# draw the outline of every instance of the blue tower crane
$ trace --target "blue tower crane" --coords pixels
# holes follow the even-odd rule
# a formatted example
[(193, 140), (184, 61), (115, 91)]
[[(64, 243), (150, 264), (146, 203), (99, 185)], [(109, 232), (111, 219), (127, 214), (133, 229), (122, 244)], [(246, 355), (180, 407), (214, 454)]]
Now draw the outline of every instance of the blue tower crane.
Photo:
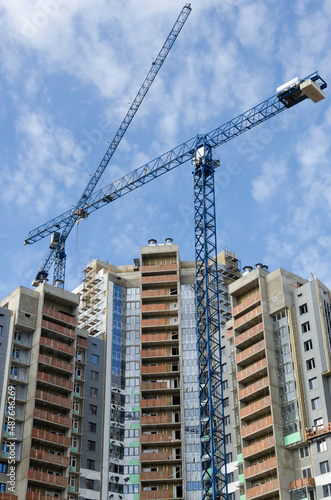
[[(194, 168), (194, 210), (195, 232), (196, 286), (196, 305), (200, 423), (200, 440), (202, 483), (202, 500), (215, 500), (228, 499), (227, 486), (227, 466), (226, 462), (221, 351), (218, 276), (216, 235), (214, 173), (220, 162), (213, 159), (213, 150), (285, 110), (309, 98), (316, 103), (325, 97), (323, 91), (328, 85), (316, 72), (301, 80), (297, 78), (278, 88), (275, 95), (205, 135), (198, 135), (137, 169), (91, 195), (84, 208), (85, 216), (104, 206), (186, 162), (192, 161)], [(67, 223), (76, 215), (74, 208), (29, 232), (25, 243), (33, 243), (53, 233), (56, 228), (65, 228)]]
[(188, 17), (191, 11), (191, 4), (186, 4), (182, 9), (174, 25), (160, 51), (153, 63), (135, 98), (95, 172), (88, 183), (84, 191), (73, 210), (73, 214), (66, 222), (64, 226), (61, 226), (62, 234), (59, 233), (59, 226), (55, 228), (53, 233), (49, 251), (32, 284), (36, 286), (47, 278), (51, 267), (54, 261), (53, 284), (64, 287), (66, 258), (65, 249), (65, 243), (76, 222), (87, 217), (84, 207), (88, 205), (90, 197), (113, 155), (140, 106), (178, 36)]

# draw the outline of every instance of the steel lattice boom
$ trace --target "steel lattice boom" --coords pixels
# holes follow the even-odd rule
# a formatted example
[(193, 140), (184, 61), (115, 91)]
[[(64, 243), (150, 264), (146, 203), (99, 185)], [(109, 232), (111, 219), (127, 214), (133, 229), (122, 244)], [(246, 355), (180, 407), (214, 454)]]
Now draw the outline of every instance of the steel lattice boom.
[[(95, 172), (88, 183), (78, 202), (72, 212), (72, 216), (66, 220), (64, 224), (55, 228), (52, 232), (62, 230), (61, 236), (57, 244), (56, 248), (51, 248), (36, 277), (34, 283), (35, 285), (47, 278), (49, 270), (54, 261), (54, 284), (64, 285), (66, 256), (65, 253), (65, 244), (66, 240), (77, 221), (87, 217), (85, 209), (89, 202), (90, 197), (107, 166), (135, 115), (172, 47), (187, 19), (191, 11), (191, 4), (186, 4), (182, 9), (173, 27), (159, 53), (153, 63), (135, 98)], [(24, 243), (33, 243), (28, 238)]]

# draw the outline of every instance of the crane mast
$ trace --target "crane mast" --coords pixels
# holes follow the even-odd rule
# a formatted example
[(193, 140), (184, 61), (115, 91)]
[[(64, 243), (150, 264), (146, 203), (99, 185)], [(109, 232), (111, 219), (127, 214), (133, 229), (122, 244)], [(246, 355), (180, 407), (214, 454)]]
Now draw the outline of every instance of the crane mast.
[(63, 287), (65, 278), (65, 267), (66, 263), (65, 244), (68, 237), (76, 222), (87, 217), (87, 214), (84, 208), (88, 204), (90, 197), (128, 128), (159, 71), (185, 23), (191, 11), (191, 4), (186, 4), (182, 9), (166, 40), (156, 58), (153, 62), (149, 71), (122, 122), (94, 174), (90, 179), (82, 195), (73, 210), (72, 216), (68, 219), (62, 229), (62, 235), (58, 233), (59, 227), (55, 227), (56, 239), (56, 243), (51, 244), (50, 250), (36, 276), (32, 286), (36, 286), (47, 278), (50, 269), (54, 261), (54, 269), (53, 284)]
[[(218, 147), (285, 110), (309, 98), (315, 103), (324, 98), (323, 90), (328, 86), (316, 71), (302, 80), (296, 79), (279, 88), (275, 95), (210, 132), (191, 139), (135, 170), (95, 193), (91, 194), (84, 210), (87, 215), (190, 160), (194, 167), (194, 202), (196, 281), (196, 311), (200, 420), (200, 440), (202, 483), (202, 500), (228, 500), (227, 483), (227, 470), (225, 444), (220, 327), (219, 292), (216, 235), (214, 173), (220, 162), (213, 159), (214, 148)], [(30, 232), (25, 243), (32, 243), (49, 235), (58, 227), (66, 227), (67, 221), (75, 216), (73, 208)]]

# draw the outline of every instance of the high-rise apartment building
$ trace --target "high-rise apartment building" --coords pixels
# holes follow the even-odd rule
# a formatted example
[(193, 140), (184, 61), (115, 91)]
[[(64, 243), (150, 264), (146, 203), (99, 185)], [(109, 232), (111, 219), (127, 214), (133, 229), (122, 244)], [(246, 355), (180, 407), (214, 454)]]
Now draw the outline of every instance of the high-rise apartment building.
[(239, 471), (240, 499), (318, 500), (331, 497), (330, 451), (331, 447), (331, 311), (329, 290), (318, 280), (307, 281), (282, 269), (269, 273), (265, 266), (257, 265), (257, 269), (248, 268), (243, 277), (228, 287), (232, 300), (232, 311), (233, 319), (229, 322), (227, 336), (232, 348), (232, 371), (234, 382), (234, 413)]
[(87, 346), (87, 333), (76, 328), (76, 313), (79, 299), (76, 295), (43, 283), (34, 291), (24, 288), (18, 289), (0, 303), (0, 391), (1, 402), (0, 409), (1, 436), (0, 479), (0, 498), (8, 500), (48, 500), (54, 497), (64, 500), (77, 500), (79, 491), (81, 425), (83, 414), (83, 400), (84, 388), (83, 381), (75, 377), (75, 355), (77, 350), (84, 351)]
[[(201, 480), (198, 381), (195, 298), (195, 262), (181, 262), (178, 247), (169, 238), (165, 244), (157, 245), (155, 240), (150, 240), (149, 245), (141, 248), (141, 253), (131, 266), (114, 266), (95, 260), (86, 267), (84, 283), (75, 290), (81, 297), (79, 309), (79, 326), (89, 332), (86, 366), (86, 383), (84, 432), (81, 465), (80, 498), (89, 499), (140, 500), (161, 499), (184, 499), (197, 500), (201, 498)], [(227, 285), (240, 276), (237, 257), (230, 252), (222, 252), (219, 256), (219, 273), (222, 326), (231, 318)], [(227, 441), (233, 442), (229, 412), (232, 378), (225, 373), (224, 387), (227, 409)], [(236, 463), (234, 453), (228, 453), (229, 469), (233, 482), (229, 489), (235, 490)], [(96, 371), (105, 389), (103, 395), (95, 381)], [(95, 438), (101, 428), (102, 446)], [(225, 362), (223, 368), (227, 371)]]

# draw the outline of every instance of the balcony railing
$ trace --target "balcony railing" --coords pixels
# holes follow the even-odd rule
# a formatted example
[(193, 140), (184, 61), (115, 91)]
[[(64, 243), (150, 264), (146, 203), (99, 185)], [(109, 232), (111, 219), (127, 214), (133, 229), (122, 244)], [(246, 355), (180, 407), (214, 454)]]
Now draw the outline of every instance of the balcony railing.
[(271, 399), (270, 395), (260, 399), (240, 409), (240, 419), (244, 419), (248, 417), (253, 417), (258, 415), (265, 411), (266, 408), (270, 407), (271, 403)]
[(154, 491), (141, 491), (140, 494), (139, 499), (142, 500), (157, 500), (170, 499), (170, 492), (167, 490), (156, 490)]
[(55, 341), (45, 337), (41, 337), (40, 340), (40, 345), (69, 355), (73, 357), (74, 355), (75, 357), (75, 347), (67, 345), (67, 344), (61, 342)]
[(142, 276), (141, 280), (142, 284), (150, 284), (166, 282), (177, 282), (178, 280), (178, 275), (176, 274), (163, 274), (165, 275), (147, 276)]
[[(26, 491), (26, 500), (54, 500), (54, 496), (49, 495), (45, 495), (40, 493), (28, 491), (27, 493)], [(66, 500), (66, 498), (62, 497), (57, 497), (56, 496), (57, 500)], [(2, 500), (1, 496), (0, 495), (0, 500)]]
[(68, 479), (65, 477), (47, 473), (31, 469), (29, 470), (28, 471), (28, 479), (31, 480), (43, 483), (46, 483), (63, 487), (65, 488), (67, 485)]
[(256, 362), (242, 370), (237, 373), (237, 376), (238, 382), (247, 382), (261, 377), (262, 375), (267, 373), (267, 361), (265, 357), (261, 360)]
[(275, 439), (273, 435), (269, 437), (268, 437), (243, 448), (243, 457), (246, 458), (252, 458), (255, 456), (263, 455), (266, 451), (275, 446)]
[(260, 317), (262, 313), (262, 309), (261, 305), (251, 311), (241, 316), (237, 319), (234, 320), (234, 329), (238, 330), (241, 329), (247, 329), (246, 326), (251, 327), (249, 326), (254, 326), (250, 324), (257, 321), (256, 320)]
[(246, 489), (246, 500), (255, 499), (274, 498), (274, 496), (277, 490), (279, 490), (279, 482), (276, 478), (274, 480), (261, 484), (252, 488)]
[(306, 429), (305, 433), (306, 437), (306, 440), (317, 438), (325, 434), (331, 433), (331, 423), (329, 423), (324, 425), (324, 424), (316, 426)]
[(260, 293), (258, 292), (247, 299), (240, 304), (233, 308), (233, 317), (235, 318), (239, 315), (243, 315), (244, 311), (255, 306), (261, 299)]
[(68, 391), (72, 391), (74, 383), (70, 381), (61, 377), (59, 377), (52, 375), (48, 373), (38, 371), (37, 376), (37, 380), (41, 382), (44, 382), (48, 384), (54, 385), (61, 388), (67, 389)]
[(141, 402), (141, 408), (153, 407), (166, 406), (168, 405), (168, 401), (167, 398), (160, 398), (158, 399), (142, 399)]
[(49, 393), (49, 392), (44, 391), (36, 390), (35, 394), (35, 398), (53, 405), (60, 406), (58, 407), (72, 408), (72, 400), (63, 397), (59, 395)]
[(168, 386), (167, 382), (145, 382), (141, 383), (141, 391), (160, 390), (167, 389), (168, 387)]
[(42, 319), (42, 321), (41, 325), (43, 329), (63, 335), (72, 339), (76, 339), (76, 331), (59, 325), (55, 323)]
[(242, 438), (244, 439), (248, 437), (252, 437), (256, 435), (260, 435), (266, 432), (266, 430), (271, 428), (273, 424), (273, 420), (271, 415), (268, 415), (270, 416), (261, 419), (246, 426), (242, 426), (241, 428)]
[(69, 463), (69, 457), (54, 454), (40, 450), (32, 449), (30, 449), (30, 458), (33, 459), (44, 462), (64, 467), (68, 467)]
[(32, 438), (63, 446), (64, 447), (69, 447), (70, 445), (70, 438), (66, 436), (61, 435), (50, 432), (35, 428), (32, 428)]
[(141, 443), (156, 443), (165, 442), (167, 443), (175, 441), (175, 438), (165, 433), (158, 433), (154, 434), (142, 434), (141, 437)]
[(298, 479), (291, 482), (290, 481), (290, 485), (289, 489), (291, 490), (294, 490), (302, 488), (307, 486), (310, 487), (315, 487), (315, 479), (311, 477), (307, 476), (308, 477)]
[(245, 479), (249, 479), (256, 476), (264, 476), (272, 471), (277, 468), (277, 459), (278, 458), (274, 457), (269, 459), (252, 466), (244, 469), (244, 471)]
[(177, 271), (179, 266), (175, 263), (171, 263), (173, 264), (169, 264), (149, 265), (145, 265), (141, 266), (141, 272), (144, 273), (160, 272), (171, 271)]
[(77, 324), (77, 319), (64, 313), (60, 312), (54, 310), (49, 308), (43, 307), (43, 314), (46, 316), (59, 320), (59, 321), (67, 323), (74, 326)]
[(246, 365), (252, 363), (253, 361), (261, 358), (264, 352), (265, 346), (266, 348), (265, 341), (264, 339), (260, 341), (240, 352), (236, 355), (236, 359), (237, 365)]
[(44, 354), (39, 354), (38, 358), (38, 362), (48, 366), (50, 366), (56, 369), (62, 370), (64, 371), (73, 373), (74, 371), (74, 364), (66, 362), (67, 361), (60, 360), (51, 356), (43, 355)]
[(269, 381), (268, 377), (264, 377), (264, 378), (258, 380), (252, 384), (249, 385), (239, 391), (239, 398), (242, 402), (246, 400), (252, 399), (254, 396), (255, 398), (262, 392), (266, 392), (269, 388)]
[(45, 411), (38, 409), (34, 409), (33, 416), (33, 417), (37, 419), (55, 424), (59, 426), (67, 427), (67, 428), (71, 427), (71, 419), (69, 418), (54, 414), (50, 412)]
[(239, 335), (238, 334), (235, 338), (235, 343), (236, 347), (240, 347), (243, 348), (247, 345), (251, 345), (251, 344), (256, 342), (258, 339), (262, 339), (263, 335), (263, 322), (260, 322), (260, 323), (245, 331)]
[(172, 423), (172, 420), (171, 415), (160, 415), (148, 416), (142, 415), (141, 418), (141, 425), (145, 425), (162, 424)]

